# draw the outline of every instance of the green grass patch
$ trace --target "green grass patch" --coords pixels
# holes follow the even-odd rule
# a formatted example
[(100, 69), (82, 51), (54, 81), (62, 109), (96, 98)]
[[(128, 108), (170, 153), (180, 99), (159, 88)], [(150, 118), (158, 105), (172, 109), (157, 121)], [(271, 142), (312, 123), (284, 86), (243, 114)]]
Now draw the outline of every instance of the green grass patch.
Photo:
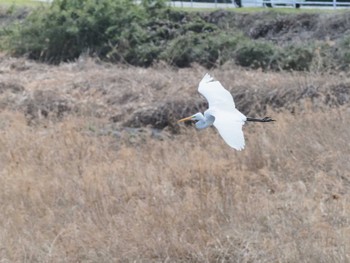
[(0, 7), (7, 7), (11, 6), (20, 7), (27, 7), (44, 5), (48, 5), (48, 3), (44, 2), (29, 0), (2, 0), (0, 4)]

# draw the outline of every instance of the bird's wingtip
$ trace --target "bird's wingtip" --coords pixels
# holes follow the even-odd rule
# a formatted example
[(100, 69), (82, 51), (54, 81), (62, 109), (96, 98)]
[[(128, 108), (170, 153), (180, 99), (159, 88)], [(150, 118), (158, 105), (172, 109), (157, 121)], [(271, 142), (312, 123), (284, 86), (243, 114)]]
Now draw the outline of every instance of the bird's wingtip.
[(237, 147), (231, 147), (233, 148), (237, 150), (237, 151), (241, 151), (244, 150), (244, 145), (242, 146), (237, 146), (239, 147), (235, 146)]
[(202, 80), (201, 79), (201, 83), (206, 83), (210, 82), (214, 80), (209, 74), (210, 73), (206, 73)]

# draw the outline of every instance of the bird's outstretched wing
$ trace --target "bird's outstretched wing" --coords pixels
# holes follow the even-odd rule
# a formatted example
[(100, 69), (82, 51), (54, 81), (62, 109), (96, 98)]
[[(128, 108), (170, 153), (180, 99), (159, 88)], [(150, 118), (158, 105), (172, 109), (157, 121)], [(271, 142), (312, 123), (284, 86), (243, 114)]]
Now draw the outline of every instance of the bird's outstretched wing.
[(229, 91), (228, 91), (222, 86), (220, 82), (215, 80), (207, 73), (200, 82), (199, 85), (198, 90), (207, 100), (209, 104), (209, 108), (218, 106), (221, 108), (225, 108), (230, 109), (235, 108), (235, 106), (233, 98)]
[(245, 121), (245, 116), (238, 111), (235, 109), (230, 111), (222, 110), (224, 111), (218, 110), (212, 111), (211, 114), (216, 118), (213, 124), (217, 129), (219, 133), (226, 143), (231, 147), (237, 150), (241, 150), (244, 149), (245, 143), (242, 127)]
[(206, 74), (199, 84), (198, 90), (207, 100), (209, 104), (209, 109), (203, 114), (207, 117), (206, 115), (212, 115), (215, 119), (213, 124), (217, 129), (219, 133), (226, 143), (231, 147), (237, 150), (241, 150), (245, 147), (245, 142), (243, 133), (242, 128), (246, 120), (246, 116), (245, 116), (235, 108), (235, 106), (233, 98), (229, 91), (224, 88), (219, 81), (215, 81), (209, 74)]

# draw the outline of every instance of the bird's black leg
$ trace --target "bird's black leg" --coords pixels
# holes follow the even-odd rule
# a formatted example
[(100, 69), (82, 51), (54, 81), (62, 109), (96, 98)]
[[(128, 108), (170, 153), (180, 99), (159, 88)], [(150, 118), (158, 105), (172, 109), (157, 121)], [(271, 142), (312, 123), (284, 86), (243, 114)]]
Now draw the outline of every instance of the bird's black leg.
[(273, 119), (269, 117), (265, 117), (261, 119), (257, 118), (253, 118), (247, 117), (247, 121), (256, 122), (271, 122), (276, 120), (273, 120)]

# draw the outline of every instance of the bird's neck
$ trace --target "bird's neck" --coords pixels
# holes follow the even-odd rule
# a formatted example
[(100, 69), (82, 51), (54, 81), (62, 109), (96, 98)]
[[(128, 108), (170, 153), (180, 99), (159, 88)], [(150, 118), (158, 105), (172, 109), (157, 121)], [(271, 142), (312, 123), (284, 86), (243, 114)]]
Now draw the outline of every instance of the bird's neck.
[(196, 127), (199, 129), (203, 129), (208, 127), (212, 125), (215, 119), (214, 117), (209, 114), (204, 113), (206, 114), (203, 115), (202, 113), (200, 113), (197, 115), (197, 119), (198, 121), (196, 123)]
[(198, 113), (197, 116), (197, 120), (200, 121), (205, 121), (206, 120), (203, 114), (202, 113)]

